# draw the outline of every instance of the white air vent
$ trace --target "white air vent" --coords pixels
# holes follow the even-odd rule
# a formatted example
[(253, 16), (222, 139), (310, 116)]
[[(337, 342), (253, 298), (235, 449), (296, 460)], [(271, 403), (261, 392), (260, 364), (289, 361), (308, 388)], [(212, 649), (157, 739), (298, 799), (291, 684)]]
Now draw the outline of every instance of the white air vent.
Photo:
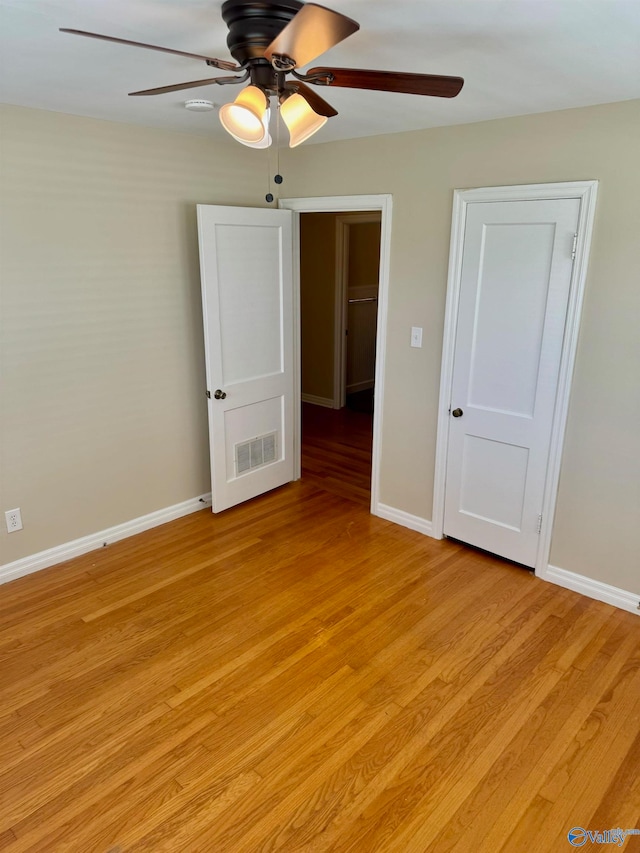
[(257, 468), (262, 467), (276, 461), (277, 455), (277, 432), (272, 432), (235, 445), (236, 476), (239, 476)]

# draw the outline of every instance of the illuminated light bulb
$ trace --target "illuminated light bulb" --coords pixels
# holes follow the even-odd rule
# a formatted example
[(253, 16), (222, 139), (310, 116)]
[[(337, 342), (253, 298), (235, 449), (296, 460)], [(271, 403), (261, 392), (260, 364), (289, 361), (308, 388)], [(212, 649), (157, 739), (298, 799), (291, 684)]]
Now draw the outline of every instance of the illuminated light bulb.
[(305, 141), (323, 126), (327, 122), (327, 117), (317, 114), (300, 94), (294, 93), (285, 99), (282, 103), (280, 109), (283, 120), (289, 130), (290, 136), (290, 147), (295, 147)]
[(235, 140), (246, 146), (258, 149), (268, 148), (272, 143), (272, 138), (269, 132), (270, 114), (270, 109), (266, 109), (262, 122), (264, 130), (264, 136), (259, 142), (250, 142), (243, 139), (228, 131)]
[(258, 87), (251, 85), (241, 91), (233, 103), (223, 105), (220, 109), (220, 120), (223, 126), (236, 140), (248, 145), (255, 145), (262, 142), (268, 132), (265, 128), (264, 118), (268, 105), (265, 93)]

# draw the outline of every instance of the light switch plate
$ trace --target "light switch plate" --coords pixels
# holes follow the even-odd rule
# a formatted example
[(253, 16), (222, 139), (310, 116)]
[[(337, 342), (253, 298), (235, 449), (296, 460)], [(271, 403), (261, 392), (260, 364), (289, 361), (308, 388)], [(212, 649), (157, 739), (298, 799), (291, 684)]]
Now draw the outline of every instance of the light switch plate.
[(423, 331), (422, 327), (411, 327), (411, 347), (420, 348), (422, 347), (422, 337)]

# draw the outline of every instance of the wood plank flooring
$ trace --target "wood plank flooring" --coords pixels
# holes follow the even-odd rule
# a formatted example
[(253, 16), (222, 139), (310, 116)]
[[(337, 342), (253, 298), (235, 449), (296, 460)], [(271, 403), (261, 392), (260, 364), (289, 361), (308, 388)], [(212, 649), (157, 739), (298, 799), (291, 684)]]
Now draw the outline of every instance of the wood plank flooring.
[(302, 426), (303, 440), (302, 471), (303, 480), (322, 489), (369, 506), (371, 498), (371, 479), (373, 414), (346, 408), (335, 410), (305, 403), (302, 407)]
[[(640, 826), (640, 624), (637, 617), (534, 579), (529, 573), (455, 543), (435, 541), (372, 516), (357, 498), (336, 494), (317, 468), (313, 475), (216, 517), (206, 510), (0, 588), (0, 849), (9, 853), (201, 853), (275, 851), (364, 851), (521, 853), (570, 850), (566, 832), (576, 825), (592, 830)], [(627, 840), (623, 850), (640, 850), (639, 836)]]

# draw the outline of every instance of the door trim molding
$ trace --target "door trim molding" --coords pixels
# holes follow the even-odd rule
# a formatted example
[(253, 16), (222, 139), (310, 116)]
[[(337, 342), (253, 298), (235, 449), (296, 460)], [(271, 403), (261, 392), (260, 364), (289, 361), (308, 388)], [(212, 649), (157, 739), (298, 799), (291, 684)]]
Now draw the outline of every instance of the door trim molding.
[(448, 444), (449, 411), (453, 376), (454, 348), (461, 282), (463, 242), (468, 204), (482, 202), (545, 200), (573, 198), (581, 200), (575, 260), (572, 271), (565, 329), (552, 427), (550, 449), (542, 511), (543, 518), (536, 559), (535, 574), (545, 580), (548, 572), (553, 524), (571, 387), (595, 212), (598, 181), (586, 181), (480, 188), (454, 191), (445, 316), (438, 417), (432, 522), (432, 535), (439, 539), (443, 538), (446, 467)]
[(392, 200), (391, 194), (371, 195), (295, 198), (279, 199), (279, 207), (294, 211), (293, 235), (294, 267), (294, 359), (297, 378), (294, 393), (294, 404), (298, 413), (295, 419), (294, 452), (295, 478), (299, 479), (301, 475), (300, 370), (300, 273), (299, 269), (300, 241), (299, 213), (330, 212), (336, 213), (381, 211), (380, 263), (376, 349), (375, 386), (376, 402), (374, 408), (372, 458), (371, 501), (370, 508), (371, 514), (378, 515), (380, 484), (380, 462), (382, 439), (382, 413), (383, 407), (390, 263)]

